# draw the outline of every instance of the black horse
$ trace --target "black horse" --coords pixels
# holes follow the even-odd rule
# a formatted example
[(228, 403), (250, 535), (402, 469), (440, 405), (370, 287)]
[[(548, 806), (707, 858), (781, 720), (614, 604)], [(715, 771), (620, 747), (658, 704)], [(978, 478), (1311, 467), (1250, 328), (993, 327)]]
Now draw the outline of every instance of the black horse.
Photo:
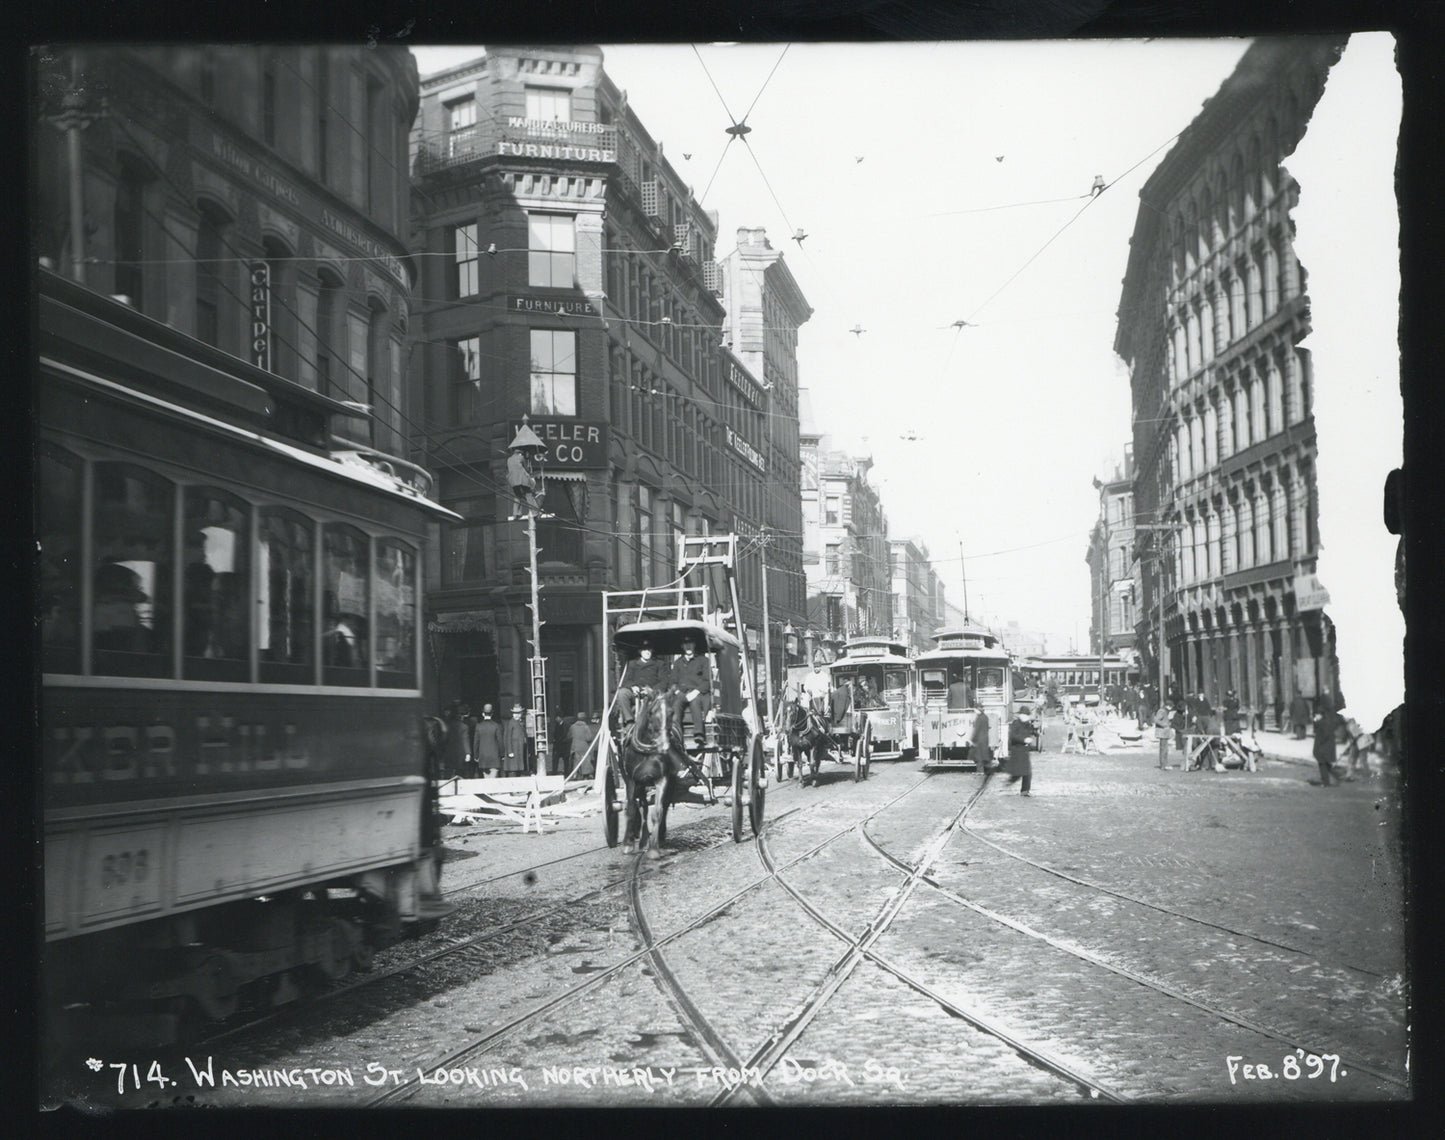
[(803, 757), (807, 757), (807, 770), (802, 772), (801, 781), (805, 783), (810, 779), (816, 779), (822, 760), (832, 739), (825, 722), (810, 706), (796, 698), (791, 698), (783, 708), (783, 721), (794, 770), (799, 771)]
[(667, 694), (660, 691), (645, 691), (637, 702), (635, 720), (623, 730), (618, 752), (618, 764), (624, 781), (627, 822), (624, 838), (624, 852), (631, 853), (643, 845), (649, 858), (661, 858), (660, 844), (665, 837), (667, 809), (688, 767), (688, 760), (681, 750), (680, 738), (669, 723)]

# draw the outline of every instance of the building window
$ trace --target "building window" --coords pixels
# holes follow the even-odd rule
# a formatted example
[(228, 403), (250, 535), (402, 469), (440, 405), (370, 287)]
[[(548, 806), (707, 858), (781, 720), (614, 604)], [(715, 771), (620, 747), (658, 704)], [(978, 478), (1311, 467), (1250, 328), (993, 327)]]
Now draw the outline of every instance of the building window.
[(448, 156), (470, 153), (475, 150), (475, 140), (477, 117), (477, 108), (474, 96), (470, 95), (444, 103), (446, 122)]
[(196, 249), (196, 337), (212, 346), (221, 347), (220, 304), (223, 275), (221, 221), (214, 212), (203, 206), (200, 212)]
[(576, 332), (534, 329), (530, 333), (531, 413), (541, 415), (573, 416), (577, 414), (577, 395)]
[(476, 222), (453, 227), (453, 245), (455, 264), (454, 288), (456, 297), (462, 298), (476, 295), (479, 291), (479, 261), (478, 228)]
[(268, 146), (276, 147), (277, 86), (276, 65), (274, 59), (267, 58), (263, 66), (261, 101), (263, 140)]
[(639, 587), (645, 589), (656, 584), (653, 575), (653, 558), (654, 548), (652, 527), (653, 523), (651, 490), (644, 486), (637, 486), (638, 501), (636, 515), (638, 544), (637, 569)]
[(489, 576), (489, 567), (493, 565), (492, 550), (493, 533), (491, 525), (483, 520), (491, 518), (496, 506), (490, 498), (447, 499), (444, 505), (463, 517), (463, 521), (443, 526), (445, 542), (443, 561), (443, 580), (446, 585), (457, 585), (484, 580)]
[(139, 167), (122, 158), (115, 200), (114, 219), (116, 263), (115, 272), (115, 291), (128, 297), (137, 310), (143, 307), (143, 276), (145, 218), (144, 203), (146, 180)]
[(836, 494), (827, 494), (825, 501), (825, 509), (824, 524), (829, 526), (840, 525), (842, 497)]
[(572, 288), (575, 284), (576, 266), (575, 217), (568, 215), (534, 214), (528, 214), (529, 254), (529, 285), (536, 287)]
[(547, 513), (553, 517), (537, 523), (538, 546), (546, 552), (546, 560), (560, 562), (580, 567), (584, 559), (584, 534), (587, 487), (586, 483), (556, 480), (550, 483), (546, 497)]
[(477, 423), (480, 412), (481, 377), (480, 356), (480, 337), (473, 336), (449, 342), (446, 348), (446, 372), (448, 383), (448, 411), (450, 422), (457, 424)]
[(529, 120), (556, 121), (570, 121), (572, 116), (571, 111), (571, 89), (533, 86), (527, 86), (525, 90), (525, 117)]
[(340, 279), (328, 271), (319, 273), (319, 290), (316, 322), (317, 390), (324, 395), (339, 398), (343, 393), (340, 383), (339, 342), (337, 334), (342, 284)]

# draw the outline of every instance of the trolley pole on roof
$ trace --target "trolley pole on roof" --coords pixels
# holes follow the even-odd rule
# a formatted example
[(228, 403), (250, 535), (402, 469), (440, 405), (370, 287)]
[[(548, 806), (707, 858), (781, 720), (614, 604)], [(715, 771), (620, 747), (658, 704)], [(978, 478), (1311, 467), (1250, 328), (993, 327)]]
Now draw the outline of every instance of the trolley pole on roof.
[[(525, 484), (514, 484), (520, 506), (526, 510), (529, 557), (532, 628), (530, 666), (531, 688), (531, 714), (534, 722), (535, 772), (538, 777), (546, 774), (547, 759), (550, 749), (546, 694), (545, 658), (541, 653), (540, 583), (538, 569), (538, 549), (536, 531), (538, 508), (535, 480), (529, 490)], [(508, 447), (510, 453), (527, 458), (545, 451), (545, 445), (531, 428), (524, 413), (518, 432)], [(524, 498), (521, 492), (525, 489), (531, 492)]]

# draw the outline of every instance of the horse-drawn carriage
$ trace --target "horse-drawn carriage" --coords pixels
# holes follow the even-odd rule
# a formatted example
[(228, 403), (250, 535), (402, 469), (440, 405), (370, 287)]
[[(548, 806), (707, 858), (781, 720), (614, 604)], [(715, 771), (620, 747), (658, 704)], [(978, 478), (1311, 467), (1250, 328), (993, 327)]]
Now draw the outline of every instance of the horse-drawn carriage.
[[(754, 835), (761, 830), (767, 783), (762, 734), (752, 666), (745, 639), (736, 632), (737, 594), (732, 572), (736, 538), (729, 536), (683, 536), (680, 546), (684, 569), (675, 585), (641, 591), (616, 591), (603, 593), (604, 672), (603, 691), (609, 714), (598, 742), (597, 782), (603, 796), (605, 834), (609, 846), (641, 844), (653, 855), (666, 835), (668, 806), (680, 802), (713, 804), (720, 798), (731, 807), (733, 840), (743, 841), (745, 817)], [(647, 686), (621, 688), (629, 678), (627, 664), (640, 659), (645, 648), (666, 667), (682, 656), (688, 642), (703, 665), (694, 668), (686, 691), (655, 675)], [(688, 585), (688, 580), (719, 568), (723, 571), (723, 595), (731, 609), (720, 608), (710, 584)]]
[(782, 733), (787, 749), (779, 751), (777, 762), (779, 778), (799, 774), (801, 784), (816, 783), (824, 760), (851, 766), (855, 782), (867, 779), (873, 748), (873, 723), (868, 709), (856, 707), (851, 700), (836, 702), (830, 697), (815, 702), (802, 693), (784, 700), (782, 708)]

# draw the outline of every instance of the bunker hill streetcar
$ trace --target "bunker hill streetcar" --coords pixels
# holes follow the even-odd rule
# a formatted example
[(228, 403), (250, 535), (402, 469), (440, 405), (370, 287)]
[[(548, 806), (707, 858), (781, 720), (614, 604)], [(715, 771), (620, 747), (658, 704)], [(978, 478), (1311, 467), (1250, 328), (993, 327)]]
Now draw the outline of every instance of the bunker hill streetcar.
[(428, 498), (429, 476), (401, 459), (327, 451), (329, 417), (356, 414), (345, 405), (242, 362), (68, 280), (41, 272), (36, 390), (43, 818), (44, 982), (48, 1009), (79, 1008), (88, 1033), (144, 1022), (162, 1040), (187, 1013), (222, 1019), (251, 993), (273, 1004), (294, 995), (309, 974), (335, 978), (367, 960), (368, 947), (445, 913), (435, 891), (435, 815), (421, 739), (421, 554), (427, 523), (453, 516)]
[(915, 659), (922, 710), (919, 731), (919, 744), (924, 768), (973, 766), (968, 746), (974, 721), (980, 711), (988, 715), (990, 752), (997, 758), (1006, 752), (1007, 727), (1013, 712), (1012, 671), (1008, 654), (993, 634), (974, 627), (934, 635), (935, 648), (918, 655)]

